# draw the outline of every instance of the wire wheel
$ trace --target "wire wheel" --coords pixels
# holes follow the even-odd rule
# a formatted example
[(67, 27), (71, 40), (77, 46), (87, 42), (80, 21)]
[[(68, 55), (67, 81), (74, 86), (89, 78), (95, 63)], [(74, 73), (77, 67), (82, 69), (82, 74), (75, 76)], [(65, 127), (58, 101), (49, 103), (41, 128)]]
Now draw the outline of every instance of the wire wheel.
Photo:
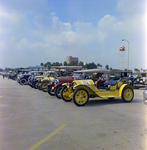
[(132, 100), (134, 96), (134, 92), (132, 88), (128, 87), (127, 87), (123, 89), (122, 94), (122, 98), (125, 102), (129, 102), (132, 101)]
[(67, 88), (67, 86), (64, 86), (61, 91), (61, 97), (64, 101), (69, 102), (73, 99), (70, 97), (70, 95), (73, 91), (72, 92), (71, 88)]
[(41, 85), (41, 87), (42, 91), (47, 92), (47, 86), (49, 82), (50, 81), (44, 81)]
[(27, 83), (26, 79), (21, 79), (20, 82), (21, 85), (25, 85)]
[(76, 90), (73, 95), (73, 99), (74, 103), (78, 106), (83, 106), (87, 103), (89, 99), (89, 95), (87, 91), (88, 90), (82, 89), (84, 88), (80, 88)]

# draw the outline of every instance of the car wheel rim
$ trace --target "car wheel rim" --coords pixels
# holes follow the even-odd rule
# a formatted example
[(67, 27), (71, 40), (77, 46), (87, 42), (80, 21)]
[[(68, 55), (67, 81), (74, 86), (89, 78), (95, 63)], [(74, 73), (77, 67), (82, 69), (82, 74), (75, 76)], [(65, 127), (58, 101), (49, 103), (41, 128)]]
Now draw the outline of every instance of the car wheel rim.
[(25, 79), (21, 80), (21, 84), (25, 84), (27, 82), (24, 80)]
[(124, 92), (124, 99), (127, 101), (131, 101), (133, 96), (133, 93), (131, 89), (126, 89)]
[(86, 103), (88, 99), (88, 95), (86, 91), (82, 90), (79, 90), (75, 95), (75, 99), (76, 103), (80, 104), (81, 105), (85, 104)]
[(43, 89), (47, 89), (47, 83), (44, 83), (42, 87)]
[(72, 93), (71, 92), (68, 88), (65, 88), (63, 91), (63, 98), (66, 100), (70, 100), (72, 99), (68, 96)]

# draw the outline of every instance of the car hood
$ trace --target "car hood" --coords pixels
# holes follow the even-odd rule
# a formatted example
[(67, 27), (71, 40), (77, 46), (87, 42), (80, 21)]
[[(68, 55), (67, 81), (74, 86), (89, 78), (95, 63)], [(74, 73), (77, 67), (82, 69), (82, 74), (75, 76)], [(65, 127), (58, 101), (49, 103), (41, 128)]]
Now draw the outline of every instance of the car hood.
[(58, 78), (59, 82), (72, 82), (74, 79), (75, 78)]

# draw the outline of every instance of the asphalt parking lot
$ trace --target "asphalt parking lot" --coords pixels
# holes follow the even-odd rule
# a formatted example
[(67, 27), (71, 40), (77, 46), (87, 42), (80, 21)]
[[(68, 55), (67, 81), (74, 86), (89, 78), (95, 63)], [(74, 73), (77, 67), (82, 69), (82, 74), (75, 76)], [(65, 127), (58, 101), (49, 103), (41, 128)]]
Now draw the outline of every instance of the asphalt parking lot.
[(0, 75), (0, 150), (70, 150), (147, 150), (147, 105), (144, 105), (142, 98), (142, 93), (144, 89), (140, 89), (134, 90), (134, 97), (133, 101), (129, 103), (124, 103), (119, 97), (113, 100), (94, 98), (96, 99), (90, 99), (88, 103), (83, 107), (78, 107), (72, 102), (64, 102), (63, 100), (53, 97), (42, 91), (34, 89), (27, 85), (22, 86), (15, 81), (6, 78), (4, 79)]

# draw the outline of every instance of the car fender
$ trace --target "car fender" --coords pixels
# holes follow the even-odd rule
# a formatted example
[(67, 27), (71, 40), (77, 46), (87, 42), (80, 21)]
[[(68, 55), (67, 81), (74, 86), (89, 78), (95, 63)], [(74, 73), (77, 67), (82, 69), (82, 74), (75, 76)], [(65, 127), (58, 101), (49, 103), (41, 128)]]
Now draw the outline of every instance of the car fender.
[(62, 86), (67, 86), (69, 84), (67, 83), (63, 83)]
[(123, 89), (127, 87), (129, 87), (133, 89), (135, 88), (131, 85), (129, 84), (124, 84), (120, 87), (119, 92), (119, 96), (123, 95), (122, 94)]
[(50, 82), (49, 82), (47, 86), (54, 86), (54, 83)]
[(58, 87), (58, 86), (62, 85), (62, 83), (58, 83), (56, 84), (55, 84), (54, 88)]
[(87, 86), (85, 85), (77, 85), (75, 88), (75, 90), (79, 88), (81, 88), (85, 89), (88, 93), (90, 95), (98, 96), (99, 97), (94, 91)]

